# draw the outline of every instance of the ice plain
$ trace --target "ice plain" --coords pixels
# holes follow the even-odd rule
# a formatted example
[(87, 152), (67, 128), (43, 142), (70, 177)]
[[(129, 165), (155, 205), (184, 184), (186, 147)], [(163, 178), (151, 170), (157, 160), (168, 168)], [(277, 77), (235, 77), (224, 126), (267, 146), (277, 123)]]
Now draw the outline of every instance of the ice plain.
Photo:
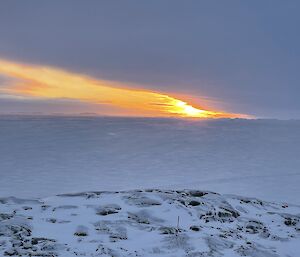
[(288, 202), (300, 205), (299, 191), (300, 179), (300, 121), (294, 120), (287, 121), (271, 120), (195, 120), (171, 119), (88, 117), (0, 116), (0, 196), (14, 196), (23, 198), (34, 197), (45, 197), (62, 193), (89, 191), (110, 190), (116, 191), (133, 189), (158, 188), (176, 189), (193, 188), (262, 198), (266, 200)]

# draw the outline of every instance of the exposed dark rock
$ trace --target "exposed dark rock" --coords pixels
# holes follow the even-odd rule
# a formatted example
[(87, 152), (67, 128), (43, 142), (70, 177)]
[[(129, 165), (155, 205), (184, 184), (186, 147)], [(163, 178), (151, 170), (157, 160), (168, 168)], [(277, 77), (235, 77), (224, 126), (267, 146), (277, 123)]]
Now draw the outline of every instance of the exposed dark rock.
[(121, 209), (121, 207), (120, 206), (115, 204), (111, 204), (111, 205), (100, 206), (97, 210), (96, 214), (97, 213), (99, 215), (104, 216), (112, 214), (114, 214), (118, 213)]
[(178, 229), (174, 227), (160, 227), (159, 230), (161, 234), (176, 234), (182, 231), (183, 230)]
[(193, 191), (189, 191), (189, 194), (194, 197), (204, 197), (202, 196), (209, 194), (206, 192), (195, 190), (191, 190)]
[(189, 202), (189, 205), (193, 206), (197, 206), (201, 204), (200, 202), (192, 200), (192, 201)]
[(75, 236), (84, 237), (88, 235), (88, 228), (85, 226), (79, 225), (81, 226), (78, 226), (74, 234)]
[(200, 231), (200, 228), (201, 227), (197, 226), (193, 225), (195, 226), (190, 226), (190, 230), (195, 231)]

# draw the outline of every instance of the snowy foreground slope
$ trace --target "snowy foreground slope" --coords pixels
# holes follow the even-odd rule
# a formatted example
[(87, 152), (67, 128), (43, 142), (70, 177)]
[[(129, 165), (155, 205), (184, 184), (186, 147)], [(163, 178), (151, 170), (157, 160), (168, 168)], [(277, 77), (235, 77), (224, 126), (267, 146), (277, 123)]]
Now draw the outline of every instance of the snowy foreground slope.
[(222, 195), (206, 191), (186, 190), (179, 191), (163, 190), (138, 190), (134, 191), (110, 192), (92, 192), (62, 195), (38, 200), (23, 200), (11, 197), (0, 199), (0, 256), (105, 256), (118, 257), (135, 256), (208, 256), (212, 257), (223, 256), (284, 257), (300, 257), (300, 206), (274, 203), (263, 201), (253, 198), (249, 198), (230, 195)]

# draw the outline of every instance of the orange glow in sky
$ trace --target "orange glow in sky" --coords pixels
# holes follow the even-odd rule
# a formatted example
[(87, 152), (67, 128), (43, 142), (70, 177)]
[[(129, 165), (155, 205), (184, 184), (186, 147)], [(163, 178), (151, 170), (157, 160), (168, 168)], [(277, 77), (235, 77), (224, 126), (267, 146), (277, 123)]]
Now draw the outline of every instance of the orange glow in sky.
[(74, 73), (60, 69), (43, 66), (22, 64), (5, 60), (0, 60), (0, 75), (8, 76), (14, 79), (12, 84), (6, 87), (1, 91), (7, 94), (19, 96), (27, 96), (45, 99), (71, 99), (96, 104), (103, 104), (108, 105), (126, 110), (131, 114), (138, 116), (171, 117), (217, 118), (223, 118), (246, 117), (242, 115), (210, 110), (205, 110), (191, 105), (183, 101), (165, 94), (143, 89), (130, 88), (127, 84), (96, 79), (83, 75)]

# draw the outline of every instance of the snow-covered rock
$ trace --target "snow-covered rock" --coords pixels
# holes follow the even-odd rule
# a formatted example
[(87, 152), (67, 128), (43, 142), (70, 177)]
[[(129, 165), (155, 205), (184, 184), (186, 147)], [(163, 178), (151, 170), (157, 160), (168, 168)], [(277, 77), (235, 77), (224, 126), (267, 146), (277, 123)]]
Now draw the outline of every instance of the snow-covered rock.
[(118, 256), (122, 257), (131, 256), (210, 256), (214, 257), (226, 256), (281, 257), (285, 256), (294, 257), (300, 256), (300, 206), (275, 203), (263, 201), (253, 198), (249, 198), (232, 195), (222, 195), (208, 191), (184, 190), (179, 191), (151, 189), (119, 192), (89, 192), (73, 194), (67, 194), (36, 200), (23, 200), (11, 197), (0, 199), (0, 256)]

